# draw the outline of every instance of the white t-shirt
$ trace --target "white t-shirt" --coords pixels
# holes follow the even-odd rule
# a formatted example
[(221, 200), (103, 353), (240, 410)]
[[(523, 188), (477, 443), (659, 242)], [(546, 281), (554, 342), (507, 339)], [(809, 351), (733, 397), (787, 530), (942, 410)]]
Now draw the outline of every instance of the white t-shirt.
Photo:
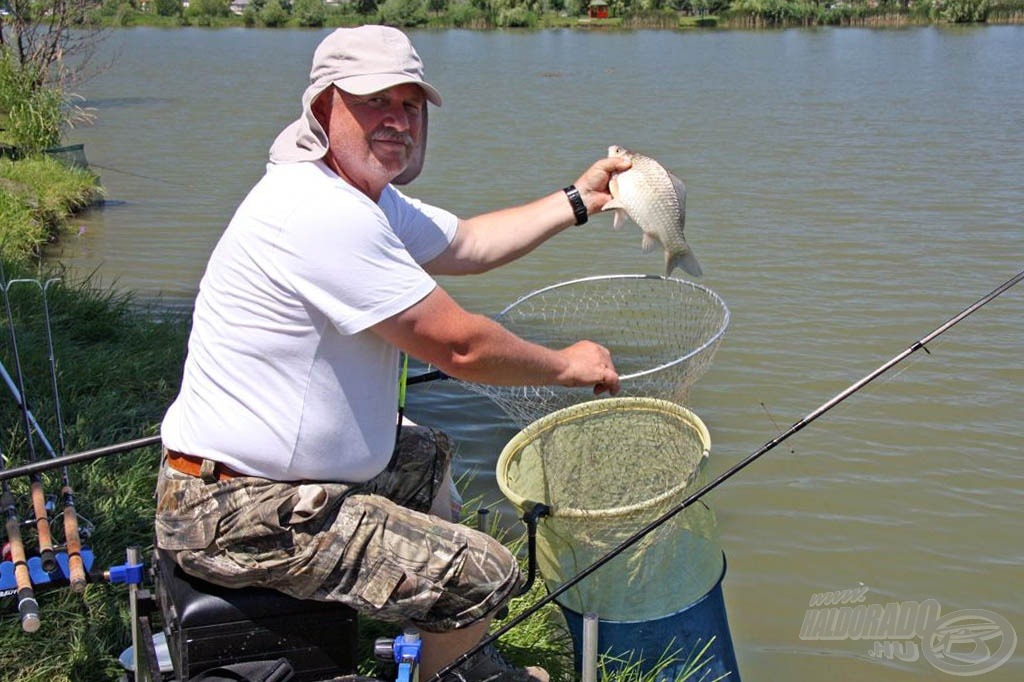
[(383, 470), (389, 460), (395, 440), (399, 351), (366, 329), (412, 306), (431, 292), (437, 283), (419, 266), (442, 253), (456, 235), (457, 216), (409, 198), (388, 185), (377, 204), (339, 178), (320, 161), (277, 165), (269, 164), (267, 172), (241, 204), (213, 252), (199, 287), (180, 394), (167, 412), (162, 425), (162, 440), (169, 449), (215, 459), (241, 472), (279, 480), (312, 480), (365, 481)]

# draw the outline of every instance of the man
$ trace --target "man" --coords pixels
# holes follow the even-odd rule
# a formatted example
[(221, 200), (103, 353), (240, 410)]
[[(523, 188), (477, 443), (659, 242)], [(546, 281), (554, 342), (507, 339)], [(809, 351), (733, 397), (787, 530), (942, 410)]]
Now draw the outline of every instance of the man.
[[(465, 220), (402, 195), (391, 182), (415, 175), (422, 160), (427, 104), (441, 105), (440, 93), (423, 80), (422, 63), (406, 36), (394, 28), (365, 26), (334, 31), (316, 49), (301, 118), (277, 136), (266, 174), (243, 201), (212, 254), (198, 294), (181, 391), (166, 416), (161, 429), (166, 455), (158, 486), (157, 541), (189, 573), (223, 586), (268, 586), (299, 598), (341, 601), (375, 618), (413, 624), (423, 632), (421, 671), (425, 680), (481, 641), (495, 612), (523, 583), (515, 558), (493, 538), (451, 521), (447, 486), (450, 454), (444, 434), (422, 427), (404, 427), (395, 442), (399, 349), (460, 379), (489, 383), (588, 386), (615, 395), (620, 383), (607, 349), (585, 339), (563, 349), (549, 349), (520, 339), (493, 321), (460, 308), (431, 276), (482, 272), (518, 258), (567, 227), (582, 223), (609, 200), (608, 179), (630, 165), (621, 159), (600, 159), (572, 186), (527, 204)], [(542, 668), (513, 669), (488, 647), (450, 671), (449, 680), (547, 680)]]

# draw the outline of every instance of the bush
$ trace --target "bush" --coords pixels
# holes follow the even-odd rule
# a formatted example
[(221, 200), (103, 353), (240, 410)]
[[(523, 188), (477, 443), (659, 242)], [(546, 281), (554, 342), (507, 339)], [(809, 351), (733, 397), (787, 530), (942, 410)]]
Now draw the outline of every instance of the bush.
[(300, 27), (323, 27), (326, 20), (326, 8), (323, 0), (295, 0), (292, 7), (292, 15)]
[(285, 25), (289, 18), (288, 12), (284, 8), (279, 0), (269, 0), (260, 11), (259, 16), (264, 25), (268, 27), (277, 27)]
[(483, 16), (483, 12), (468, 2), (456, 2), (449, 5), (446, 15), (446, 20), (451, 23), (454, 27), (460, 28), (469, 26), (481, 20)]
[(158, 16), (178, 16), (182, 14), (183, 9), (181, 0), (155, 0), (155, 11)]
[(987, 19), (990, 9), (989, 0), (950, 0), (943, 5), (940, 12), (943, 19), (952, 23), (984, 23)]
[(503, 28), (526, 27), (533, 27), (537, 25), (538, 20), (536, 15), (523, 6), (517, 6), (500, 10), (496, 18), (496, 25)]
[(212, 17), (226, 17), (230, 15), (229, 0), (191, 0), (189, 7), (186, 13), (189, 18)]
[(391, 26), (404, 27), (420, 26), (429, 22), (425, 3), (421, 0), (385, 0), (378, 8), (378, 21), (383, 24)]

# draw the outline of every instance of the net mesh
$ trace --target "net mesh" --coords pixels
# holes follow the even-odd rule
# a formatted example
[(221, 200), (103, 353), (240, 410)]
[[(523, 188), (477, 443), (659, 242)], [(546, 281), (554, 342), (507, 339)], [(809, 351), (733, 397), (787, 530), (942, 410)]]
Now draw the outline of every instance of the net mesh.
[[(551, 506), (551, 513), (538, 524), (537, 562), (549, 589), (556, 589), (642, 528), (680, 504), (688, 494), (705, 483), (704, 471), (711, 439), (703, 422), (690, 410), (669, 401), (646, 398), (613, 398), (574, 405), (546, 416), (519, 432), (502, 451), (497, 464), (497, 481), (504, 495), (523, 513), (539, 502)], [(705, 595), (722, 575), (723, 563), (713, 512), (699, 501), (674, 516), (558, 598), (561, 604), (581, 614), (591, 610), (607, 620), (646, 620), (674, 613)]]
[[(608, 347), (621, 379), (621, 396), (654, 397), (685, 405), (692, 385), (706, 372), (728, 325), (729, 311), (723, 300), (709, 288), (681, 279), (641, 275), (612, 275), (573, 280), (544, 288), (519, 299), (496, 316), (496, 320), (518, 336), (547, 347), (562, 348), (585, 338)], [(521, 427), (549, 413), (594, 398), (592, 389), (539, 386), (497, 386), (463, 383), (470, 390), (488, 396)]]
[(84, 150), (84, 144), (71, 145), (47, 148), (43, 152), (64, 164), (71, 167), (82, 169), (88, 169), (89, 165)]

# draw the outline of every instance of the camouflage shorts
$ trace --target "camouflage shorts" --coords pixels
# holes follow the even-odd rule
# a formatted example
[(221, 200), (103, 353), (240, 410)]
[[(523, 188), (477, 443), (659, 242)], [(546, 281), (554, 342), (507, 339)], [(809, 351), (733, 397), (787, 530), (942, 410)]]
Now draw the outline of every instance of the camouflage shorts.
[(156, 536), (158, 546), (172, 553), (185, 571), (207, 581), (229, 587), (261, 586), (273, 588), (300, 599), (337, 600), (379, 620), (410, 623), (427, 631), (441, 632), (473, 623), (500, 606), (523, 584), (516, 558), (500, 542), (474, 529), (426, 514), (449, 465), (450, 454), (445, 434), (422, 426), (403, 427), (399, 451), (386, 470), (372, 480), (359, 484), (320, 482), (283, 483), (249, 476), (211, 483), (162, 466), (157, 488)]

